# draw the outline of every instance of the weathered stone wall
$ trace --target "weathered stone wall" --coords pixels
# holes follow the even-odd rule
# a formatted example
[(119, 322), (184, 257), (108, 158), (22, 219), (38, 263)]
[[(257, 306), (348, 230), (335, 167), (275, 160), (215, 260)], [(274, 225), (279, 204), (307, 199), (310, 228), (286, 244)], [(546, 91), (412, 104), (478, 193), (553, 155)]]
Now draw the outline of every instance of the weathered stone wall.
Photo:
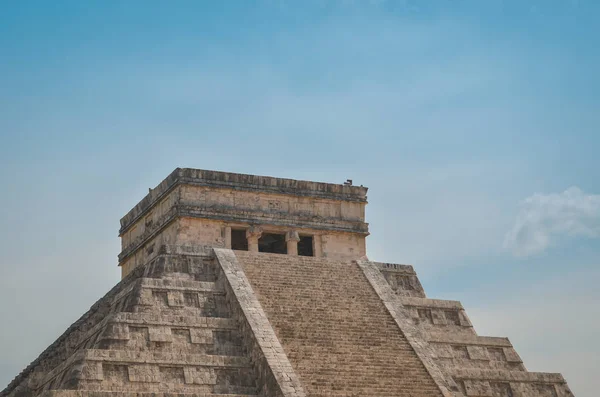
[(425, 292), (412, 265), (408, 265), (376, 262), (371, 262), (377, 267), (396, 294), (402, 296), (426, 298)]
[(364, 236), (348, 233), (329, 233), (321, 235), (321, 251), (320, 256), (326, 257), (331, 259), (340, 260), (348, 260), (360, 258), (366, 255), (366, 244)]
[(366, 188), (353, 186), (330, 184), (196, 170), (178, 169), (153, 190), (121, 220), (122, 252), (118, 255), (123, 276), (127, 275), (133, 268), (151, 259), (154, 254), (153, 247), (163, 244), (200, 244), (229, 249), (231, 228), (247, 228), (258, 226), (266, 233), (295, 233), (314, 236), (313, 255), (339, 259), (355, 259), (366, 254), (365, 238), (368, 234), (368, 226), (365, 222)]
[(144, 214), (145, 215), (130, 225), (125, 232), (121, 233), (121, 249), (124, 250), (133, 245), (138, 245), (142, 237), (146, 237), (151, 233), (155, 231), (160, 227), (174, 215), (173, 208), (178, 201), (179, 193), (178, 189), (175, 189), (167, 194)]
[(349, 202), (359, 202), (366, 203), (366, 195), (368, 188), (360, 186), (335, 184), (251, 175), (204, 170), (183, 168), (177, 168), (155, 188), (151, 190), (140, 202), (121, 219), (121, 234), (127, 231), (130, 226), (136, 222), (177, 186), (182, 185), (188, 185), (230, 189), (240, 191), (280, 194), (321, 198), (328, 200), (339, 200)]
[[(185, 245), (177, 243), (180, 240), (181, 226), (179, 219), (173, 219), (161, 229), (159, 233), (152, 234), (139, 248), (132, 252), (121, 264), (122, 277), (127, 276), (135, 267), (140, 266), (150, 261), (158, 255), (161, 247), (172, 245)], [(140, 241), (145, 235), (138, 236), (138, 241)]]
[(176, 237), (176, 243), (179, 245), (193, 245), (198, 243), (209, 246), (221, 248), (226, 248), (226, 223), (207, 219), (183, 218), (178, 218), (177, 222), (178, 226), (178, 233)]
[[(288, 195), (265, 192), (257, 192), (243, 191), (224, 188), (213, 188), (201, 186), (182, 185), (181, 192), (181, 203), (185, 205), (196, 205), (204, 207), (225, 207), (241, 212), (248, 212), (271, 213), (274, 218), (279, 212), (286, 218), (297, 217), (309, 222), (309, 218), (317, 217), (326, 219), (330, 218), (341, 221), (364, 221), (364, 202), (346, 202), (313, 197)], [(345, 224), (340, 221), (340, 228)]]

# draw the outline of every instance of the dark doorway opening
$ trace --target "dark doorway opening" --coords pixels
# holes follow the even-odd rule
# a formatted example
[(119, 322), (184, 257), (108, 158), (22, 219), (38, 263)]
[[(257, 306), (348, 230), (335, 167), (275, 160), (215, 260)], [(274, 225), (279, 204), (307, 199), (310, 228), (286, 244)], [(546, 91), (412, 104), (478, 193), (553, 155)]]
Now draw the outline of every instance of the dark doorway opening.
[(314, 256), (313, 247), (313, 236), (300, 236), (300, 240), (298, 243), (298, 255), (303, 256)]
[(242, 229), (231, 229), (231, 249), (235, 250), (239, 250), (248, 251), (248, 242), (246, 236), (246, 230)]
[(258, 242), (259, 248), (259, 252), (286, 254), (287, 252), (287, 245), (284, 234), (275, 234), (263, 233), (261, 237)]

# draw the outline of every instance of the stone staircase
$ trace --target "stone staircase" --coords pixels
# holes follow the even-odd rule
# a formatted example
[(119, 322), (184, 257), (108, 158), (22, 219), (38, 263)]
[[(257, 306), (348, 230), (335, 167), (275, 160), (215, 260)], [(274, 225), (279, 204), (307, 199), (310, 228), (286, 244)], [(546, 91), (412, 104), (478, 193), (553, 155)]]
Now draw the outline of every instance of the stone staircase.
[(96, 304), (20, 376), (27, 376), (28, 382), (19, 382), (19, 376), (2, 395), (13, 396), (114, 396), (170, 395), (209, 396), (255, 396), (259, 394), (251, 361), (243, 346), (242, 339), (237, 323), (231, 316), (230, 304), (220, 283), (218, 265), (213, 257), (199, 257), (179, 255), (163, 255), (132, 273)]
[(312, 396), (406, 396), (417, 397), (442, 396), (440, 390), (373, 289), (369, 285), (363, 273), (356, 263), (333, 261), (319, 258), (269, 254), (259, 254), (237, 251), (235, 253), (284, 349), (308, 394)]

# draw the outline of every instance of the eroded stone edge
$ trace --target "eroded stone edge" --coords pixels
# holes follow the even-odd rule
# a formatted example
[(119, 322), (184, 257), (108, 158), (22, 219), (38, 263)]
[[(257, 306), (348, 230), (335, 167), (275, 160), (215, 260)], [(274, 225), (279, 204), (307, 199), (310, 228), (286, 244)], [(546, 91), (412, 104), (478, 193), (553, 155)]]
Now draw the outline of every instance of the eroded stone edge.
[[(259, 372), (269, 371), (278, 389), (275, 395), (286, 397), (307, 397), (306, 393), (270, 323), (233, 251), (228, 249), (215, 248), (214, 250), (217, 261), (223, 272), (228, 285), (226, 286), (227, 292), (232, 294), (236, 299), (242, 314), (240, 321), (245, 321), (251, 335), (245, 335), (252, 338), (255, 346), (261, 352), (258, 356), (253, 352), (253, 358), (264, 360), (264, 365), (259, 365)], [(262, 373), (260, 377), (268, 377), (269, 374)]]
[(393, 291), (388, 283), (375, 264), (371, 262), (362, 260), (357, 260), (356, 262), (377, 294), (400, 329), (432, 378), (442, 393), (444, 397), (464, 397), (458, 388), (454, 380), (444, 375), (432, 358), (435, 354), (424, 337), (418, 329), (412, 322), (408, 311), (404, 309), (398, 297)]

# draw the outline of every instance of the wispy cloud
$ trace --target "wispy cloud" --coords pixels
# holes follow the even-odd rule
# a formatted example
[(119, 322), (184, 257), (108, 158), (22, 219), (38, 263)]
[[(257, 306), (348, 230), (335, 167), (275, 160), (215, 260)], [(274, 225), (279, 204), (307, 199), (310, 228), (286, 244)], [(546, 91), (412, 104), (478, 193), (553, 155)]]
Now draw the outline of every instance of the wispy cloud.
[(537, 193), (524, 200), (521, 205), (521, 209), (512, 228), (505, 236), (504, 247), (517, 256), (528, 256), (541, 253), (564, 237), (583, 237), (596, 238), (600, 237), (600, 195), (587, 194), (577, 187), (572, 187), (561, 193), (542, 194)]

